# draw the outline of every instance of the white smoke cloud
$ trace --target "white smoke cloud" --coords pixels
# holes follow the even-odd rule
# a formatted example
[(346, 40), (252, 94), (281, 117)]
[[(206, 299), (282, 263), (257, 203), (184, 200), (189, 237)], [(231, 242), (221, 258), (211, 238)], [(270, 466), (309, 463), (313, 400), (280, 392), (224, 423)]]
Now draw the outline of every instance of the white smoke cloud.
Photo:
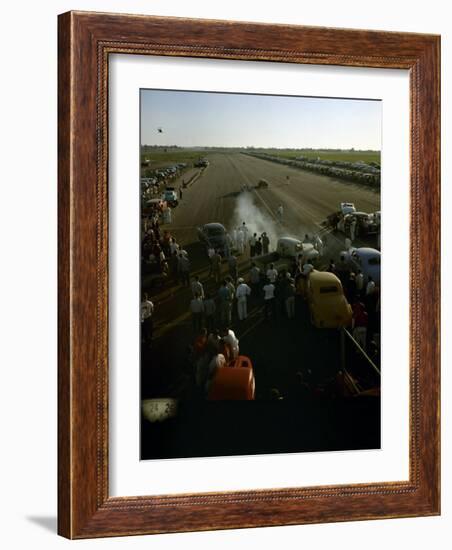
[(263, 206), (258, 207), (254, 202), (252, 192), (242, 192), (238, 197), (235, 208), (231, 230), (240, 228), (245, 221), (250, 236), (255, 233), (260, 237), (263, 232), (266, 232), (270, 242), (270, 250), (276, 249), (277, 239), (287, 234), (281, 224), (266, 211)]

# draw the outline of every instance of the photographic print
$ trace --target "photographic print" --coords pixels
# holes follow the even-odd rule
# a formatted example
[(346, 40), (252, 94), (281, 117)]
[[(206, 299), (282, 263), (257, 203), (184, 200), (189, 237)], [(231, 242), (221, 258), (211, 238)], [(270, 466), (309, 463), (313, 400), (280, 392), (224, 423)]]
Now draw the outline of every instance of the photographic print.
[(381, 100), (142, 89), (140, 93), (141, 300), (140, 309), (141, 333), (141, 460), (152, 459), (380, 449), (380, 391), (381, 139)]

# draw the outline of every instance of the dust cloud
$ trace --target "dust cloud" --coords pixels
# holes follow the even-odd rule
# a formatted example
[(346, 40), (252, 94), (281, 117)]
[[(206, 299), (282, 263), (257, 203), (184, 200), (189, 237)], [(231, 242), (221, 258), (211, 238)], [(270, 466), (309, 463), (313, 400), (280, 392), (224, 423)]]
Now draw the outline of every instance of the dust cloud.
[(283, 236), (287, 236), (287, 231), (285, 231), (280, 222), (271, 216), (263, 207), (259, 208), (255, 205), (251, 193), (242, 192), (239, 196), (236, 203), (233, 217), (231, 230), (240, 228), (245, 221), (250, 236), (255, 233), (260, 237), (263, 232), (266, 232), (270, 241), (269, 250), (275, 250), (278, 238)]

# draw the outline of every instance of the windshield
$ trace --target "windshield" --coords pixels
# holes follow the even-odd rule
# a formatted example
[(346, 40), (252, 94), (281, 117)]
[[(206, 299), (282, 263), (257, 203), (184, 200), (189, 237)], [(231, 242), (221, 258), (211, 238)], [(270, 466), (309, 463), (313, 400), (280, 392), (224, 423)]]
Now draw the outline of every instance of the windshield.
[(368, 264), (371, 265), (380, 265), (380, 257), (373, 257), (368, 260)]

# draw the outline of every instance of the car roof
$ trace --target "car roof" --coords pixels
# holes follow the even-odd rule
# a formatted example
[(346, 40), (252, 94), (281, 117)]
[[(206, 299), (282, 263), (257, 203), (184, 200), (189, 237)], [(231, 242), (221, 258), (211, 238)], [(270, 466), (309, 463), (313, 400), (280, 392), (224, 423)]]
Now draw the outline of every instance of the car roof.
[(329, 284), (329, 285), (333, 284), (341, 286), (341, 283), (338, 277), (334, 274), (330, 272), (320, 271), (315, 270), (310, 273), (309, 278), (310, 283), (312, 287), (317, 288), (321, 286)]
[(208, 223), (203, 226), (205, 228), (217, 228), (225, 230), (224, 226), (222, 224), (215, 222), (211, 222), (213, 223)]
[(279, 242), (291, 243), (298, 244), (302, 244), (302, 242), (298, 239), (291, 237), (281, 237), (279, 240)]
[(359, 256), (364, 257), (368, 257), (381, 256), (381, 252), (376, 249), (368, 247), (360, 247), (362, 248), (357, 248), (353, 250), (353, 253), (357, 253)]

